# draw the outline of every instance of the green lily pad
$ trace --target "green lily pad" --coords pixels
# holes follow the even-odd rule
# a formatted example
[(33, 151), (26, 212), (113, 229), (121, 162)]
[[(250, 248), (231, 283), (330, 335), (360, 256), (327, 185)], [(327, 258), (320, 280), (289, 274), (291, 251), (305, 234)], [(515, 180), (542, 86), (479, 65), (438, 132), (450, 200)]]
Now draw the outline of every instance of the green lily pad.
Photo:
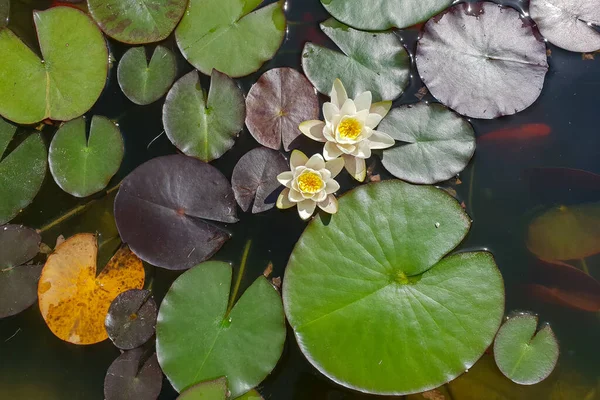
[(600, 253), (600, 203), (589, 203), (572, 206), (562, 206), (551, 209), (534, 219), (529, 225), (528, 232), (527, 246), (531, 252), (541, 259), (550, 261), (555, 260), (563, 260), (580, 259)]
[(175, 146), (185, 154), (207, 162), (219, 158), (233, 146), (237, 134), (243, 129), (245, 117), (245, 103), (242, 91), (231, 78), (213, 69), (211, 77), (211, 85), (208, 97), (200, 85), (199, 75), (197, 71), (190, 72), (177, 81), (168, 93), (163, 109), (163, 123), (167, 136)]
[(286, 333), (284, 314), (280, 296), (275, 288), (261, 275), (245, 292), (229, 313), (228, 304), (233, 269), (228, 263), (211, 261), (203, 263), (187, 271), (174, 282), (161, 304), (157, 325), (157, 352), (160, 365), (175, 389), (179, 391), (197, 383), (219, 376), (226, 376), (232, 397), (240, 396), (256, 386), (272, 371), (281, 355)]
[(108, 53), (104, 37), (94, 22), (84, 13), (73, 8), (63, 6), (33, 13), (43, 60), (38, 57), (30, 48), (9, 29), (0, 29), (0, 77), (0, 114), (8, 119), (18, 123), (29, 124), (48, 118), (56, 120), (69, 120), (77, 117), (89, 110), (99, 97), (105, 85), (108, 65)]
[(286, 31), (286, 21), (283, 9), (284, 2), (280, 1), (257, 9), (263, 0), (189, 0), (187, 11), (175, 31), (179, 48), (186, 59), (201, 72), (209, 76), (214, 68), (232, 77), (245, 76), (259, 69), (263, 63), (271, 59), (282, 44)]
[(546, 325), (536, 333), (538, 318), (533, 315), (521, 314), (508, 319), (499, 330), (494, 343), (494, 357), (501, 372), (507, 377), (516, 383), (524, 385), (532, 385), (540, 382), (547, 378), (555, 368), (559, 354), (559, 348), (557, 340), (550, 326)]
[(358, 187), (339, 200), (339, 211), (327, 221), (316, 217), (309, 225), (296, 245), (286, 269), (283, 288), (285, 311), (303, 353), (318, 370), (337, 383), (356, 390), (380, 395), (398, 395), (422, 392), (439, 386), (457, 377), (474, 364), (493, 341), (504, 314), (504, 290), (502, 278), (491, 254), (484, 252), (466, 252), (443, 257), (461, 242), (469, 230), (470, 220), (457, 202), (445, 192), (434, 187), (410, 185), (401, 181), (386, 181)]
[(166, 39), (174, 29), (183, 16), (188, 0), (87, 0), (88, 7), (91, 15), (105, 33), (116, 40), (130, 44), (140, 44), (156, 42)]
[(329, 95), (335, 79), (339, 78), (343, 83), (350, 97), (356, 97), (363, 92), (371, 91), (374, 101), (393, 100), (401, 95), (409, 82), (410, 70), (410, 57), (397, 36), (391, 32), (384, 32), (378, 33), (358, 31), (342, 24), (332, 18), (321, 24), (321, 29), (338, 46), (342, 53), (311, 43), (305, 45), (302, 56), (302, 64), (305, 74), (319, 92)]
[(365, 3), (360, 0), (321, 0), (322, 4), (334, 18), (358, 29), (369, 30), (386, 30), (392, 28), (405, 28), (427, 20), (442, 11), (453, 3), (454, 0), (370, 0), (368, 7), (368, 11), (365, 10)]
[(473, 128), (466, 120), (440, 104), (419, 103), (393, 109), (380, 124), (378, 129), (390, 135), (396, 140), (405, 143), (400, 146), (387, 149), (383, 151), (382, 162), (384, 167), (395, 176), (406, 181), (421, 184), (432, 184), (450, 179), (464, 169), (474, 154), (475, 148), (475, 137)]
[(77, 197), (85, 197), (98, 192), (105, 188), (120, 166), (124, 153), (124, 142), (118, 127), (105, 117), (93, 116), (91, 124), (89, 138), (86, 138), (86, 132), (85, 119), (82, 117), (66, 123), (56, 132), (49, 149), (49, 162), (50, 170), (55, 181), (65, 192)]
[(227, 381), (226, 377), (222, 377), (217, 379), (196, 384), (185, 390), (178, 396), (177, 400), (227, 400), (228, 396)]
[(164, 95), (169, 89), (176, 78), (177, 68), (175, 56), (170, 50), (162, 46), (157, 46), (149, 63), (146, 58), (146, 52), (144, 47), (137, 47), (129, 49), (123, 56), (119, 62), (117, 75), (119, 84), (126, 97), (136, 104), (141, 105), (146, 105), (154, 102)]
[(31, 203), (41, 187), (46, 172), (47, 154), (45, 145), (40, 134), (33, 134), (26, 138), (18, 147), (8, 154), (2, 156), (16, 131), (16, 127), (0, 118), (0, 224), (7, 222), (16, 216), (20, 211)]

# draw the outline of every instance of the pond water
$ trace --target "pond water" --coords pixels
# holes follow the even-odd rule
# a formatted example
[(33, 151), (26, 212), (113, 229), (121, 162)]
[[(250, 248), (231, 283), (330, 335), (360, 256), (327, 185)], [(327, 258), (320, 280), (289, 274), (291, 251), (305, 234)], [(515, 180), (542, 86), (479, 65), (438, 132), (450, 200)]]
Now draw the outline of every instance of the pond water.
[[(597, 385), (600, 368), (600, 319), (597, 313), (578, 311), (542, 302), (523, 290), (523, 286), (534, 279), (529, 270), (535, 259), (526, 248), (527, 226), (536, 212), (553, 205), (600, 201), (598, 189), (581, 191), (575, 181), (549, 184), (542, 197), (531, 191), (527, 171), (541, 167), (567, 167), (600, 173), (600, 125), (597, 121), (600, 101), (600, 55), (583, 57), (581, 53), (570, 53), (548, 44), (550, 69), (541, 97), (533, 106), (516, 115), (489, 121), (472, 120), (478, 138), (500, 129), (511, 129), (523, 133), (523, 125), (536, 124), (532, 129), (551, 130), (547, 135), (520, 135), (512, 140), (479, 142), (475, 157), (467, 169), (459, 176), (461, 183), (454, 182), (443, 185), (456, 191), (459, 201), (464, 201), (474, 221), (471, 232), (461, 248), (488, 249), (493, 252), (505, 280), (507, 310), (529, 310), (540, 315), (540, 320), (551, 324), (560, 342), (561, 352), (558, 370), (571, 372), (590, 389), (591, 399), (600, 397), (591, 391)], [(36, 305), (19, 315), (0, 321), (0, 399), (87, 400), (103, 399), (103, 382), (107, 367), (120, 354), (110, 341), (87, 347), (68, 344), (55, 337), (45, 324)], [(276, 209), (259, 215), (240, 213), (240, 222), (229, 227), (233, 237), (216, 255), (216, 259), (238, 264), (246, 241), (252, 240), (247, 269), (241, 286), (244, 290), (272, 261), (274, 268), (273, 276), (283, 276), (289, 254), (305, 226), (293, 211), (282, 213)], [(114, 185), (142, 162), (161, 155), (177, 153), (163, 132), (161, 117), (162, 100), (147, 106), (136, 106), (125, 98), (116, 82), (116, 61), (111, 68), (109, 82), (100, 100), (87, 115), (104, 115), (118, 122), (125, 140), (126, 152), (121, 169), (109, 186)], [(276, 369), (259, 388), (266, 399), (359, 399), (376, 398), (343, 389), (319, 374), (303, 357), (289, 329), (284, 353)], [(317, 0), (288, 0), (286, 12), (289, 23), (287, 39), (277, 55), (258, 72), (238, 81), (246, 92), (264, 71), (279, 66), (299, 67), (302, 47), (307, 40), (331, 44), (317, 24), (329, 17)], [(76, 199), (61, 191), (48, 173), (42, 189), (33, 203), (14, 221), (39, 229), (89, 199)], [(59, 233), (68, 236), (76, 232), (99, 230), (101, 239), (111, 239), (114, 228), (110, 214), (110, 201), (97, 202), (98, 207), (46, 230), (43, 236), (45, 242), (53, 245)], [(10, 26), (32, 39), (31, 22), (27, 18), (32, 8), (46, 8), (49, 1), (14, 0)], [(245, 129), (233, 148), (213, 164), (229, 178), (238, 159), (257, 144)], [(179, 273), (148, 267), (148, 274), (156, 299), (160, 300)], [(413, 75), (409, 88), (396, 104), (415, 103), (422, 85), (413, 65)], [(417, 29), (399, 33), (410, 52), (414, 53)], [(586, 259), (591, 274), (600, 277), (600, 257)], [(127, 47), (109, 40), (113, 58), (119, 60)], [(174, 399), (177, 395), (165, 378), (161, 399)], [(180, 55), (178, 77), (192, 69)], [(56, 128), (47, 125), (42, 132), (48, 144)], [(371, 174), (388, 177), (376, 160)], [(525, 1), (512, 0), (500, 2), (523, 9)], [(320, 150), (307, 140), (301, 144), (308, 152)], [(163, 44), (179, 54), (173, 38)], [(515, 399), (526, 398), (514, 393), (497, 398)], [(344, 191), (355, 184), (348, 180), (341, 182)]]

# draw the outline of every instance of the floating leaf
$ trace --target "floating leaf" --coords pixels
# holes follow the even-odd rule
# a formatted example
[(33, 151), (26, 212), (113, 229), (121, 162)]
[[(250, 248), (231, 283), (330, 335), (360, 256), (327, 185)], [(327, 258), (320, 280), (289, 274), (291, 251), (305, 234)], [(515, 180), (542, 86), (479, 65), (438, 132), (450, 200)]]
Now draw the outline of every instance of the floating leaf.
[(600, 203), (590, 203), (573, 206), (562, 206), (550, 209), (533, 220), (530, 224), (528, 230), (527, 248), (539, 258), (548, 261), (555, 260), (563, 260), (580, 259), (600, 253)]
[(409, 185), (400, 181), (385, 181), (358, 187), (339, 200), (339, 212), (327, 221), (316, 217), (308, 226), (294, 249), (287, 267), (283, 288), (283, 296), (287, 319), (293, 328), (301, 350), (316, 368), (332, 380), (349, 388), (376, 394), (397, 395), (421, 392), (437, 387), (461, 374), (475, 363), (492, 342), (504, 314), (504, 291), (502, 278), (491, 254), (484, 252), (469, 252), (443, 257), (463, 240), (469, 229), (470, 220), (458, 203), (444, 191), (433, 187)]
[(163, 96), (169, 89), (175, 80), (177, 71), (177, 66), (174, 54), (168, 49), (159, 45), (155, 50), (149, 63), (146, 57), (146, 50), (142, 47), (138, 47), (130, 48), (123, 56), (119, 62), (117, 74), (119, 84), (126, 97), (136, 104), (141, 105), (151, 104)]
[(31, 306), (37, 300), (37, 285), (43, 265), (23, 265), (38, 255), (41, 237), (35, 230), (19, 225), (5, 225), (0, 227), (0, 319), (17, 314)]
[(123, 181), (115, 201), (115, 216), (120, 236), (140, 258), (155, 266), (176, 270), (187, 269), (211, 257), (229, 238), (229, 234), (222, 228), (209, 221), (229, 223), (237, 222), (234, 194), (228, 181), (217, 169), (208, 164), (190, 157), (179, 155), (172, 155), (152, 159), (136, 169)]
[(301, 133), (298, 127), (303, 121), (319, 119), (319, 101), (314, 89), (311, 84), (302, 74), (291, 68), (277, 68), (266, 71), (251, 88), (246, 99), (247, 114), (246, 119), (246, 124), (250, 133), (260, 144), (275, 150), (280, 149), (282, 140), (285, 151), (289, 151), (294, 141)]
[(289, 169), (288, 164), (284, 157), (279, 152), (262, 147), (254, 149), (247, 153), (239, 160), (234, 169), (232, 177), (232, 185), (236, 200), (242, 209), (247, 212), (253, 204), (252, 213), (254, 214), (266, 211), (273, 208), (277, 199), (277, 189), (281, 187), (280, 183), (277, 181), (277, 177), (280, 173)]
[(198, 383), (183, 391), (177, 399), (178, 400), (200, 400), (204, 399), (209, 400), (227, 400), (228, 397), (227, 380), (224, 376), (215, 380)]
[(238, 400), (263, 400), (263, 397), (255, 390), (251, 390), (245, 394), (235, 399)]
[(142, 288), (144, 283), (144, 269), (141, 261), (126, 247), (120, 249), (98, 275), (96, 266), (97, 246), (96, 236), (92, 234), (79, 234), (71, 237), (57, 247), (47, 260), (42, 271), (38, 288), (39, 304), (42, 316), (53, 333), (62, 340), (75, 344), (92, 344), (100, 342), (108, 338), (104, 323), (110, 304), (121, 293), (129, 289)]
[(558, 360), (559, 352), (558, 343), (550, 326), (546, 325), (536, 333), (538, 318), (533, 315), (521, 314), (508, 319), (499, 330), (494, 343), (494, 354), (495, 360), (501, 372), (514, 382), (524, 385), (532, 385), (538, 383), (547, 378), (554, 369)]
[(460, 4), (453, 7), (441, 16), (430, 20), (425, 26), (423, 34), (418, 43), (416, 60), (418, 69), (423, 81), (433, 95), (442, 103), (468, 117), (489, 119), (516, 113), (530, 106), (539, 97), (548, 68), (545, 43), (537, 38), (532, 27), (521, 20), (519, 12), (514, 9), (487, 2), (476, 4), (477, 13), (472, 10), (473, 4)]
[(214, 69), (232, 77), (239, 77), (247, 75), (259, 69), (263, 63), (273, 57), (283, 42), (286, 30), (286, 22), (282, 0), (256, 10), (263, 0), (189, 0), (187, 11), (175, 31), (178, 45), (183, 55), (192, 65), (206, 75), (210, 75)]
[(0, 224), (4, 224), (16, 216), (20, 211), (31, 203), (41, 187), (46, 172), (47, 160), (46, 148), (40, 134), (33, 134), (28, 137), (11, 153), (2, 155), (6, 150), (17, 128), (0, 118)]
[(105, 327), (109, 337), (116, 347), (126, 350), (134, 349), (141, 346), (145, 343), (154, 335), (158, 309), (150, 291), (144, 290), (133, 289), (122, 293), (117, 296), (110, 306), (105, 321)]
[(86, 137), (86, 123), (83, 117), (66, 123), (56, 132), (49, 149), (49, 162), (50, 170), (55, 181), (65, 192), (77, 197), (85, 197), (98, 192), (106, 187), (121, 165), (124, 153), (124, 142), (118, 127), (106, 117), (94, 116), (91, 123), (89, 137)]
[(377, 128), (388, 134), (398, 141), (406, 143), (403, 145), (384, 150), (382, 158), (383, 166), (396, 177), (413, 183), (426, 184), (432, 184), (450, 179), (465, 168), (473, 155), (475, 150), (475, 137), (473, 128), (466, 120), (439, 104), (418, 103), (416, 104), (393, 109)]
[(200, 84), (199, 76), (197, 71), (190, 72), (176, 82), (168, 93), (163, 110), (163, 122), (166, 134), (173, 144), (184, 153), (207, 162), (220, 157), (233, 146), (235, 137), (244, 128), (245, 106), (243, 93), (233, 80), (220, 72), (213, 70), (211, 77), (211, 86), (207, 97)]
[(434, 16), (453, 3), (453, 0), (373, 0), (368, 3), (368, 11), (365, 10), (365, 4), (360, 0), (321, 0), (321, 3), (334, 18), (356, 28), (366, 30), (386, 30), (392, 28), (406, 28), (424, 21)]
[(112, 363), (107, 372), (104, 383), (104, 394), (105, 400), (156, 400), (161, 392), (162, 384), (162, 373), (155, 352), (151, 357), (147, 358), (143, 348), (133, 349), (122, 354)]
[(9, 119), (18, 123), (29, 124), (48, 118), (56, 120), (69, 120), (77, 117), (89, 110), (99, 97), (105, 85), (108, 65), (108, 53), (105, 41), (101, 32), (92, 20), (82, 12), (70, 7), (54, 7), (44, 11), (34, 11), (34, 20), (41, 47), (42, 60), (9, 29), (0, 29), (0, 77), (0, 114)]
[(233, 399), (255, 387), (272, 371), (281, 355), (286, 334), (285, 321), (281, 299), (277, 291), (264, 276), (259, 277), (245, 292), (234, 307), (228, 312), (228, 299), (231, 285), (232, 269), (229, 264), (221, 262), (206, 262), (186, 272), (175, 281), (161, 304), (157, 326), (157, 352), (160, 365), (175, 389), (179, 391), (199, 382), (219, 376), (225, 376)]
[(319, 92), (329, 95), (335, 79), (339, 78), (343, 82), (350, 98), (355, 98), (364, 91), (371, 91), (374, 101), (395, 99), (402, 94), (409, 81), (410, 67), (410, 57), (397, 36), (391, 32), (376, 33), (359, 31), (348, 27), (332, 19), (330, 19), (321, 24), (321, 29), (338, 46), (342, 53), (310, 43), (305, 44), (302, 56), (302, 64), (305, 74)]
[(600, 26), (600, 8), (597, 2), (593, 0), (531, 0), (529, 7), (530, 16), (534, 20), (542, 35), (553, 44), (564, 49), (577, 52), (593, 52), (600, 49), (600, 32), (590, 25)]

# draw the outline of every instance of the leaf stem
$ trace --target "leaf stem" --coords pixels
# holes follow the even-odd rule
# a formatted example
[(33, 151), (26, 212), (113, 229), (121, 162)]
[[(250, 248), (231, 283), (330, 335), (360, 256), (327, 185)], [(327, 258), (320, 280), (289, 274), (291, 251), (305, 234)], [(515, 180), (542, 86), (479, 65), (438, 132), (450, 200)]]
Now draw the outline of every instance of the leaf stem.
[(580, 261), (583, 271), (588, 275), (590, 275), (589, 269), (585, 258), (581, 258)]
[(226, 320), (235, 304), (240, 287), (245, 271), (248, 257), (252, 241), (250, 238), (246, 243), (244, 249), (238, 273), (236, 280), (230, 299), (226, 314), (224, 315)]

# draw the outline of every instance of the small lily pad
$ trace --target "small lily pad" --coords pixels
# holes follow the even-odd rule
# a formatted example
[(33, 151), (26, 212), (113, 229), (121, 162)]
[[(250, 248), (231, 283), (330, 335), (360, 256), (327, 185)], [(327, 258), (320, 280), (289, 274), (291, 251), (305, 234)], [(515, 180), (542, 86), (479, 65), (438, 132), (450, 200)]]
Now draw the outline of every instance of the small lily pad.
[(172, 155), (152, 159), (134, 170), (123, 182), (115, 200), (115, 217), (120, 236), (140, 258), (155, 266), (176, 270), (187, 269), (211, 257), (229, 238), (227, 231), (213, 222), (237, 223), (235, 198), (229, 182), (215, 167), (193, 158), (180, 155)]
[(37, 300), (37, 286), (43, 265), (25, 264), (38, 255), (41, 237), (35, 230), (19, 225), (5, 225), (0, 227), (0, 319), (17, 314), (31, 306)]
[(413, 183), (424, 184), (432, 184), (450, 179), (465, 168), (473, 155), (475, 150), (475, 136), (473, 128), (466, 120), (440, 104), (419, 103), (419, 104), (400, 107), (392, 110), (380, 124), (378, 130), (386, 133), (404, 144), (383, 151), (382, 162), (383, 166), (396, 177)]
[(110, 306), (105, 322), (105, 326), (109, 337), (116, 347), (126, 350), (130, 350), (141, 346), (145, 343), (154, 335), (158, 309), (150, 291), (146, 290), (133, 289), (122, 293), (117, 296)]
[(56, 183), (66, 192), (77, 197), (85, 197), (98, 192), (106, 187), (121, 165), (124, 153), (124, 142), (118, 127), (107, 118), (99, 116), (93, 116), (89, 135), (86, 139), (86, 123), (83, 117), (65, 123), (56, 133), (50, 145), (48, 158), (51, 173)]
[(532, 385), (540, 382), (547, 378), (555, 368), (559, 354), (559, 347), (555, 336), (550, 326), (545, 324), (536, 334), (538, 319), (535, 315), (521, 314), (508, 319), (499, 330), (494, 343), (494, 357), (501, 372), (507, 377), (516, 383), (524, 385)]
[(186, 59), (201, 72), (210, 76), (214, 68), (232, 77), (239, 77), (247, 75), (259, 69), (263, 63), (271, 59), (282, 44), (286, 31), (286, 21), (283, 9), (284, 4), (281, 0), (258, 9), (263, 0), (189, 0), (187, 11), (175, 31), (179, 48)]
[(207, 162), (220, 157), (233, 146), (237, 135), (243, 128), (245, 116), (245, 104), (242, 91), (231, 78), (213, 69), (211, 77), (211, 85), (208, 97), (200, 85), (199, 75), (197, 71), (190, 72), (177, 81), (168, 93), (163, 110), (163, 122), (166, 134), (173, 144), (185, 154)]
[(400, 96), (409, 82), (410, 68), (410, 57), (397, 36), (391, 32), (384, 32), (376, 33), (359, 31), (342, 24), (332, 18), (321, 24), (321, 29), (339, 48), (343, 53), (310, 43), (305, 44), (302, 56), (302, 64), (305, 74), (320, 93), (330, 95), (335, 79), (339, 79), (343, 82), (350, 98), (354, 98), (366, 91), (371, 91), (374, 101), (392, 100)]
[(178, 396), (177, 400), (228, 400), (227, 378), (223, 377), (217, 379), (196, 384), (185, 390)]
[(244, 211), (248, 211), (252, 204), (252, 213), (254, 214), (266, 211), (274, 207), (277, 199), (277, 189), (281, 187), (280, 183), (277, 180), (277, 175), (289, 169), (288, 164), (284, 157), (278, 152), (273, 150), (261, 147), (252, 150), (246, 154), (239, 160), (234, 169), (232, 177), (232, 185), (236, 200), (240, 206)]
[(535, 28), (523, 22), (518, 11), (489, 2), (477, 3), (474, 12), (472, 3), (456, 5), (440, 16), (429, 20), (418, 43), (416, 59), (418, 69), (422, 79), (433, 96), (442, 103), (461, 114), (475, 118), (490, 119), (519, 112), (530, 106), (540, 95), (548, 68), (545, 43), (535, 35)]
[(136, 104), (141, 105), (145, 105), (150, 104), (162, 97), (169, 89), (175, 80), (177, 71), (177, 66), (174, 54), (168, 49), (159, 45), (155, 50), (149, 63), (146, 57), (146, 50), (142, 47), (135, 47), (128, 50), (123, 56), (119, 62), (117, 74), (119, 84), (126, 97)]
[(290, 150), (294, 141), (301, 133), (298, 127), (304, 121), (319, 119), (319, 102), (318, 97), (312, 85), (302, 74), (291, 68), (277, 68), (266, 71), (251, 88), (246, 99), (247, 114), (246, 119), (246, 124), (250, 133), (262, 145), (278, 151), (282, 144), (286, 151)]
[(259, 277), (244, 293), (232, 309), (228, 312), (228, 305), (232, 275), (232, 268), (228, 263), (209, 261), (187, 271), (174, 282), (160, 306), (157, 327), (157, 353), (161, 367), (175, 389), (180, 391), (199, 382), (225, 375), (232, 398), (242, 395), (256, 386), (272, 371), (281, 355), (286, 334), (285, 321), (281, 299), (277, 291), (264, 276)]
[(104, 383), (104, 394), (105, 400), (156, 400), (161, 392), (163, 377), (155, 352), (148, 359), (147, 354), (143, 348), (133, 349), (122, 354), (112, 363), (107, 372)]

